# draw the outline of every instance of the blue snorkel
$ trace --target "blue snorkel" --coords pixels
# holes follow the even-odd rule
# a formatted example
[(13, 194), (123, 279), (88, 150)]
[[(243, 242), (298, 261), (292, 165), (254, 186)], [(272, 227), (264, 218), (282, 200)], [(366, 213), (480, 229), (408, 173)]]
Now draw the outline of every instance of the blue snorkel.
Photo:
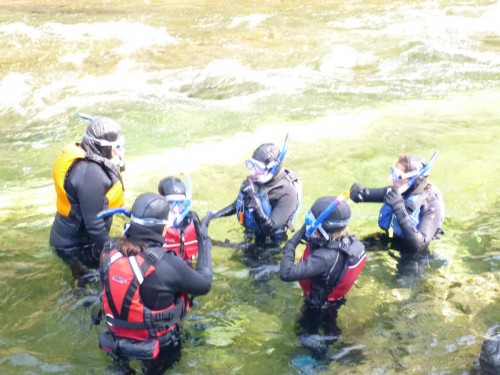
[(285, 156), (287, 152), (288, 146), (290, 139), (289, 134), (287, 134), (285, 139), (284, 144), (279, 155), (277, 160), (277, 164), (271, 169), (270, 174), (272, 174), (274, 176), (277, 170), (285, 157)]
[(187, 173), (180, 173), (185, 177), (186, 183), (186, 202), (183, 210), (180, 215), (174, 221), (173, 226), (177, 228), (187, 215), (189, 212), (191, 208), (192, 192), (192, 188), (191, 181)]
[(119, 208), (112, 208), (105, 210), (103, 210), (97, 213), (96, 217), (102, 219), (106, 217), (115, 215), (116, 214), (122, 214), (128, 217), (131, 217), (131, 212), (128, 210), (122, 207), (117, 207)]
[(94, 120), (95, 116), (87, 114), (81, 112), (77, 112), (77, 115), (81, 118), (89, 121), (90, 122)]
[(309, 239), (312, 235), (316, 229), (317, 229), (330, 213), (334, 211), (337, 206), (345, 199), (343, 194), (338, 195), (336, 199), (331, 202), (319, 216), (311, 225), (307, 230), (305, 234), (306, 238)]
[(437, 158), (439, 154), (439, 150), (436, 150), (432, 155), (428, 162), (425, 165), (419, 172), (416, 176), (412, 177), (408, 182), (398, 188), (398, 193), (402, 194), (415, 184), (416, 181), (426, 173), (427, 173)]

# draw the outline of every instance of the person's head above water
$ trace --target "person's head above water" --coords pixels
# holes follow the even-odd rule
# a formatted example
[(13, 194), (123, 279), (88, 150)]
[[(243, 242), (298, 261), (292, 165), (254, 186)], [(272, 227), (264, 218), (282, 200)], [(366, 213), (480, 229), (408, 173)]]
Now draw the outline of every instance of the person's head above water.
[(120, 125), (112, 119), (101, 116), (93, 117), (82, 139), (81, 146), (86, 150), (94, 153), (108, 159), (112, 160), (117, 167), (124, 169), (125, 162), (124, 158), (125, 146), (125, 138)]
[[(332, 234), (339, 233), (345, 230), (351, 217), (351, 211), (347, 202), (341, 196), (338, 203), (331, 211), (332, 203), (337, 201), (337, 197), (333, 196), (325, 196), (317, 199), (307, 213), (305, 219), (306, 228), (308, 229), (316, 223), (317, 226), (311, 235), (317, 237), (321, 237), (328, 241), (332, 239)], [(315, 222), (328, 210), (330, 211), (319, 224)]]
[(154, 193), (144, 193), (137, 197), (132, 207), (131, 214), (131, 225), (137, 225), (142, 227), (146, 227), (153, 231), (161, 234), (164, 230), (165, 224), (166, 226), (169, 213), (169, 205), (164, 197)]
[(245, 161), (247, 168), (251, 171), (252, 180), (257, 183), (264, 184), (270, 181), (277, 174), (283, 169), (279, 159), (280, 155), (280, 151), (279, 147), (272, 143), (265, 143), (258, 147), (254, 152), (251, 158)]
[(164, 178), (159, 182), (158, 189), (158, 193), (164, 197), (167, 201), (170, 207), (170, 213), (168, 221), (170, 226), (172, 225), (177, 217), (180, 216), (186, 205), (188, 200), (186, 187), (184, 183), (178, 178), (174, 176), (169, 176)]
[[(390, 174), (389, 178), (391, 182), (393, 182), (394, 187), (399, 188), (404, 185), (412, 178), (418, 175), (421, 170), (423, 169), (426, 164), (425, 160), (419, 156), (414, 156), (406, 154), (399, 155), (399, 157), (395, 165), (390, 167)], [(419, 186), (422, 182), (426, 181), (426, 177), (430, 175), (430, 171), (428, 171), (416, 181), (412, 190)]]

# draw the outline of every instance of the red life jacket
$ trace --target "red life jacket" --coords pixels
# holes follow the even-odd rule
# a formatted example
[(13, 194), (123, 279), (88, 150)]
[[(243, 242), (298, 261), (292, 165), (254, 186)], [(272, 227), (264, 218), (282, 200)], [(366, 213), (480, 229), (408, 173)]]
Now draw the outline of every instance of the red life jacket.
[[(344, 297), (349, 291), (353, 285), (364, 266), (366, 261), (366, 256), (364, 250), (360, 256), (354, 256), (349, 253), (349, 249), (345, 250), (337, 248), (338, 251), (344, 251), (347, 255), (346, 264), (344, 265), (343, 274), (338, 282), (333, 285), (328, 285), (328, 281), (325, 282), (326, 293), (327, 295), (326, 301), (331, 302), (337, 301)], [(311, 293), (311, 290), (313, 279), (300, 279), (299, 283), (303, 290), (305, 295), (309, 297)], [(308, 243), (300, 261), (304, 261), (310, 256), (310, 245)]]
[(104, 291), (102, 297), (103, 309), (109, 330), (116, 336), (142, 341), (162, 336), (169, 332), (184, 316), (186, 312), (186, 296), (183, 295), (168, 307), (161, 310), (152, 310), (143, 305), (139, 292), (140, 286), (146, 277), (155, 271), (155, 264), (161, 257), (164, 252), (160, 248), (149, 250), (135, 256), (127, 257), (115, 249), (110, 251), (104, 251), (101, 260), (101, 273), (103, 277)]
[(181, 230), (172, 226), (168, 228), (168, 229), (165, 235), (165, 243), (163, 246), (164, 249), (173, 251), (177, 254), (182, 256), (184, 260), (191, 260), (198, 255), (198, 242), (194, 225), (195, 224), (191, 223), (187, 226)]

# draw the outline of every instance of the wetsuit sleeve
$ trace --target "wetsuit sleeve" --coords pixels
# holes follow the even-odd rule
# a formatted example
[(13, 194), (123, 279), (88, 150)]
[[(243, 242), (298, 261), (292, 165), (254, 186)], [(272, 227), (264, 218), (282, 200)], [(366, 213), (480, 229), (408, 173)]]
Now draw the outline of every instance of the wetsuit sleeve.
[(441, 215), (442, 215), (439, 203), (435, 197), (429, 197), (421, 208), (419, 224), (416, 229), (413, 225), (410, 217), (404, 206), (394, 208), (394, 214), (398, 220), (405, 240), (408, 244), (409, 249), (416, 252), (421, 251), (426, 249), (439, 228)]
[(110, 239), (108, 228), (104, 219), (100, 219), (96, 217), (97, 213), (102, 210), (107, 208), (108, 203), (105, 196), (111, 185), (111, 181), (99, 165), (92, 162), (80, 162), (75, 166), (75, 170), (71, 177), (71, 184), (75, 192), (84, 224), (88, 234), (95, 244), (98, 249), (102, 249), (105, 243)]
[(214, 214), (213, 218), (217, 218), (229, 216), (235, 214), (237, 210), (236, 209), (236, 201), (229, 205), (214, 213)]
[(384, 201), (384, 197), (390, 187), (390, 186), (379, 188), (368, 188), (359, 183), (355, 183), (351, 186), (350, 193), (350, 197), (355, 203), (366, 202), (374, 202), (381, 203)]
[(272, 209), (271, 215), (266, 214), (262, 206), (260, 199), (252, 199), (252, 202), (254, 210), (253, 214), (258, 221), (258, 223), (263, 233), (267, 235), (278, 229), (283, 227), (286, 225), (293, 214), (297, 206), (297, 194), (293, 186), (289, 185), (286, 189), (279, 191), (280, 196), (276, 199)]
[(280, 269), (280, 278), (284, 281), (295, 281), (306, 278), (312, 278), (327, 273), (327, 264), (324, 258), (315, 254), (318, 250), (314, 252), (305, 260), (294, 264), (295, 256), (295, 245), (289, 241), (288, 241), (284, 248), (283, 256), (281, 260)]
[(175, 275), (170, 275), (169, 281), (171, 287), (178, 293), (186, 293), (195, 296), (204, 295), (208, 293), (211, 288), (212, 278), (211, 256), (209, 251), (207, 255), (202, 246), (200, 247), (196, 269), (193, 270), (182, 258), (176, 256), (171, 263), (171, 270), (175, 269)]
[[(193, 221), (194, 225), (198, 242), (198, 256), (196, 266), (196, 272), (203, 276), (208, 282), (208, 288), (205, 293), (200, 293), (203, 294), (207, 293), (211, 286), (212, 278), (212, 260), (211, 256), (212, 244), (208, 234), (208, 226), (210, 221), (213, 216), (209, 212), (205, 217), (202, 225), (196, 217)], [(194, 294), (193, 291), (189, 293)]]

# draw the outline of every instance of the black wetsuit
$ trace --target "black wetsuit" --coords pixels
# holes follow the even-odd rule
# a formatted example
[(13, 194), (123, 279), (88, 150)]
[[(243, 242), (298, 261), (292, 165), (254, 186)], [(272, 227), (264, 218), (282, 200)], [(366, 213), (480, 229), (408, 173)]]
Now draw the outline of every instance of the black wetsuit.
[[(188, 294), (194, 296), (207, 294), (211, 287), (212, 277), (211, 243), (210, 238), (198, 235), (198, 245), (199, 249), (196, 268), (192, 269), (183, 259), (183, 258), (172, 251), (166, 251), (162, 257), (155, 265), (155, 271), (145, 278), (140, 287), (140, 296), (145, 306), (153, 310), (158, 310), (166, 308), (175, 301), (179, 294)], [(149, 247), (162, 247), (164, 239), (161, 234), (151, 233), (147, 228), (132, 224), (127, 231), (127, 235), (137, 241), (143, 241), (147, 243)]]
[(339, 284), (346, 273), (346, 269), (349, 265), (348, 262), (351, 254), (357, 259), (353, 261), (354, 264), (360, 259), (364, 257), (364, 245), (354, 237), (351, 236), (345, 251), (340, 250), (338, 246), (338, 242), (331, 242), (328, 244), (316, 245), (312, 239), (309, 247), (312, 249), (307, 258), (295, 264), (295, 249), (297, 245), (291, 240), (285, 245), (280, 267), (280, 278), (284, 281), (296, 281), (306, 279), (311, 281), (309, 295), (305, 294), (304, 299), (306, 304), (318, 308), (329, 304), (327, 300), (329, 296), (335, 288)]
[(65, 182), (65, 190), (71, 205), (71, 214), (66, 218), (57, 213), (50, 233), (50, 243), (55, 249), (59, 256), (72, 265), (76, 260), (90, 268), (97, 268), (99, 264), (99, 255), (104, 245), (109, 239), (109, 232), (112, 222), (112, 218), (100, 219), (96, 217), (97, 212), (109, 208), (106, 194), (112, 185), (112, 181), (102, 166), (92, 161), (82, 160), (76, 162), (69, 172)]
[[(259, 226), (260, 231), (254, 233), (257, 240), (265, 240), (266, 237), (280, 237), (272, 239), (282, 241), (286, 239), (286, 230), (292, 226), (291, 220), (299, 204), (299, 199), (297, 191), (293, 184), (292, 180), (298, 178), (292, 172), (281, 169), (273, 178), (272, 180), (264, 184), (254, 184), (258, 194), (268, 200), (272, 210), (269, 216), (261, 209), (255, 209), (253, 213), (254, 218)], [(214, 217), (222, 217), (236, 214), (237, 210), (237, 199), (232, 204), (217, 212)], [(283, 235), (277, 236), (276, 233), (279, 229), (283, 229)]]
[[(147, 276), (139, 287), (139, 294), (143, 305), (152, 310), (161, 310), (167, 308), (179, 299), (181, 295), (197, 296), (206, 294), (211, 290), (212, 277), (211, 241), (206, 233), (202, 235), (199, 220), (194, 220), (198, 239), (199, 250), (195, 269), (191, 268), (179, 254), (161, 249), (164, 239), (162, 235), (149, 228), (132, 223), (126, 232), (127, 239), (146, 244), (148, 249), (161, 257), (154, 264), (155, 270)], [(159, 339), (161, 351), (156, 359), (143, 362), (147, 373), (161, 374), (180, 359), (180, 336), (178, 324), (170, 331)], [(101, 280), (105, 281), (106, 265), (101, 263)], [(123, 364), (119, 366), (127, 366)]]

